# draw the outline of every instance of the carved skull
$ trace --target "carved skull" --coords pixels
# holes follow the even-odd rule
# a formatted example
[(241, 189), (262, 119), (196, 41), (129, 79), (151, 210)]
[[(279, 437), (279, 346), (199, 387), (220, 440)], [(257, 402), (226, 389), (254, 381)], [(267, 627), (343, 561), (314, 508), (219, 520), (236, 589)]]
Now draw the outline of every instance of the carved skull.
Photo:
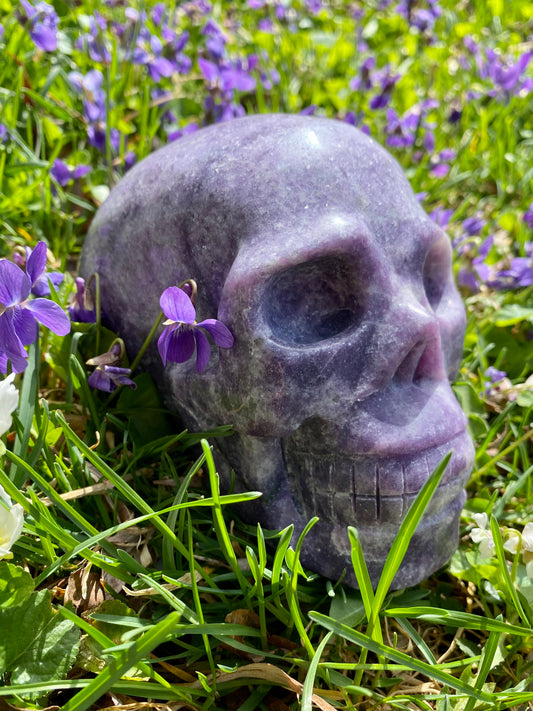
[(259, 115), (205, 128), (152, 154), (127, 174), (97, 213), (84, 248), (81, 273), (99, 272), (106, 315), (134, 356), (159, 312), (159, 296), (165, 288), (192, 277), (198, 284), (197, 317), (222, 319), (236, 339), (232, 350), (214, 349), (207, 370), (198, 376), (192, 362), (162, 367), (154, 349), (145, 366), (156, 376), (169, 403), (193, 431), (233, 423), (236, 435), (216, 441), (216, 462), (226, 482), (235, 469), (239, 488), (263, 491), (262, 498), (240, 510), (245, 517), (272, 529), (294, 524), (296, 536), (314, 514), (321, 518), (305, 541), (302, 558), (306, 566), (334, 579), (347, 567), (347, 581), (354, 584), (346, 526), (354, 525), (359, 531), (372, 579), (376, 582), (401, 520), (431, 471), (452, 448), (454, 455), (395, 580), (396, 588), (417, 583), (446, 562), (457, 546), (459, 517), (474, 453), (464, 417), (449, 385), (460, 362), (465, 322), (464, 308), (452, 280), (450, 240), (422, 210), (397, 162), (370, 138), (350, 126), (334, 120), (286, 115)]

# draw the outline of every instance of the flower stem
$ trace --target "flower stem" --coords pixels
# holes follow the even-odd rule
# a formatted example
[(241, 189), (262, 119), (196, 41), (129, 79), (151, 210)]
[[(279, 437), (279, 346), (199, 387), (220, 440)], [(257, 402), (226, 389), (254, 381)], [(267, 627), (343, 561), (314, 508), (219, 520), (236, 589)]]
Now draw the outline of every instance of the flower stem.
[(140, 349), (137, 355), (132, 363), (130, 368), (132, 373), (136, 368), (149, 345), (152, 339), (164, 316), (163, 312), (161, 311), (153, 326)]
[(470, 481), (471, 483), (478, 480), (487, 471), (494, 465), (495, 465), (524, 442), (533, 437), (533, 428), (521, 436), (509, 446), (494, 457), (472, 474)]

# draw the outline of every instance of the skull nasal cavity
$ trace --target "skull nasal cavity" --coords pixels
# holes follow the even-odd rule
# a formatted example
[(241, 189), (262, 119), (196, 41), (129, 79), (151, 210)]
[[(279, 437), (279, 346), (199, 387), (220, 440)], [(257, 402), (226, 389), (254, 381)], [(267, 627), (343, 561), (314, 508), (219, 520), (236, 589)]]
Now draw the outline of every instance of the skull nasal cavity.
[(426, 383), (433, 381), (442, 379), (444, 376), (444, 371), (438, 338), (429, 342), (425, 341), (421, 341), (413, 346), (396, 370), (392, 379), (393, 383), (397, 385), (415, 385), (421, 387)]

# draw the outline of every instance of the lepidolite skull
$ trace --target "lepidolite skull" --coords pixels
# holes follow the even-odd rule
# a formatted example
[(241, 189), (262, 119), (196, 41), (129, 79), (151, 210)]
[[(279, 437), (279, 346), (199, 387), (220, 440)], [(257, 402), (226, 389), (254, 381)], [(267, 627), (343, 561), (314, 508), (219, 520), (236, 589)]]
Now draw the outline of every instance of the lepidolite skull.
[(113, 328), (122, 335), (132, 356), (141, 345), (159, 312), (159, 296), (165, 288), (192, 277), (198, 284), (197, 317), (217, 317), (229, 327), (236, 339), (232, 350), (214, 349), (207, 370), (198, 376), (192, 362), (162, 367), (154, 348), (145, 365), (157, 378), (169, 404), (193, 431), (233, 423), (236, 435), (216, 441), (216, 462), (226, 483), (235, 469), (239, 488), (263, 491), (262, 499), (243, 507), (241, 514), (271, 529), (294, 524), (297, 535), (314, 514), (321, 518), (306, 540), (302, 557), (304, 565), (334, 579), (347, 567), (347, 581), (354, 583), (346, 526), (357, 526), (374, 583), (402, 519), (430, 472), (452, 448), (455, 454), (394, 582), (397, 588), (417, 583), (446, 562), (457, 546), (459, 517), (474, 452), (464, 417), (448, 383), (460, 363), (465, 320), (464, 308), (452, 280), (450, 241), (422, 210), (397, 162), (383, 149), (360, 131), (335, 120), (286, 115), (259, 115), (209, 127), (155, 152), (127, 174), (97, 213), (84, 248), (81, 272), (100, 274), (103, 305)]

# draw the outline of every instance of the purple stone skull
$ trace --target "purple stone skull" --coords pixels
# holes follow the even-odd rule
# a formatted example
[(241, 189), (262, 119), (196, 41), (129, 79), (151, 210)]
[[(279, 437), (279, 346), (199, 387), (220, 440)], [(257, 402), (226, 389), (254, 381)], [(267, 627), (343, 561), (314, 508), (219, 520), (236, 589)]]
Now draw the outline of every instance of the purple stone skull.
[(131, 170), (113, 191), (94, 219), (83, 253), (81, 273), (99, 272), (106, 315), (134, 355), (159, 313), (159, 296), (165, 288), (192, 277), (198, 284), (197, 317), (217, 317), (229, 327), (236, 339), (232, 350), (214, 349), (207, 370), (198, 376), (192, 361), (163, 368), (154, 349), (147, 362), (171, 405), (194, 431), (233, 423), (236, 435), (216, 441), (216, 460), (224, 482), (236, 471), (239, 488), (263, 491), (261, 499), (242, 508), (242, 515), (272, 529), (294, 524), (297, 535), (314, 514), (321, 518), (308, 536), (302, 554), (304, 565), (334, 579), (347, 567), (346, 581), (354, 583), (346, 526), (357, 526), (374, 584), (405, 513), (428, 476), (448, 451), (455, 451), (444, 478), (416, 534), (394, 583), (397, 588), (417, 583), (446, 562), (457, 546), (458, 522), (474, 453), (464, 417), (449, 384), (460, 362), (465, 322), (464, 308), (452, 280), (450, 240), (422, 210), (397, 162), (380, 146), (353, 127), (334, 120), (288, 115), (259, 115), (212, 126), (157, 151)]

